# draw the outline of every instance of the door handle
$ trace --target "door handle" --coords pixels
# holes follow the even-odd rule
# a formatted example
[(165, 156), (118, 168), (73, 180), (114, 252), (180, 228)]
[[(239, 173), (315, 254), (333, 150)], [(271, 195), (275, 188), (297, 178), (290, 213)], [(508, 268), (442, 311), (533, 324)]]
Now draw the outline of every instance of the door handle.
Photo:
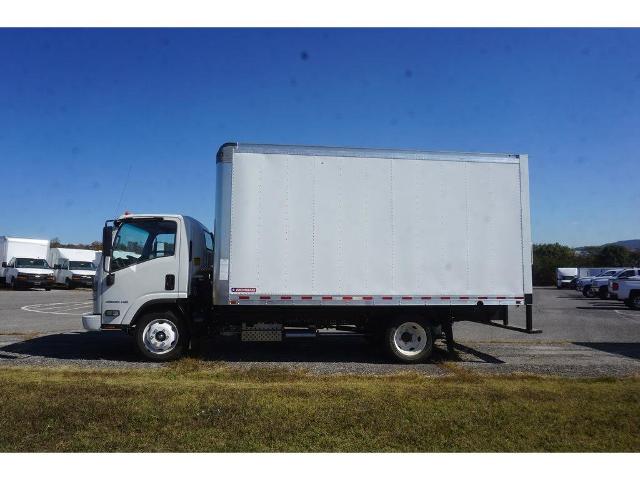
[(174, 290), (175, 286), (175, 275), (171, 274), (167, 274), (165, 277), (165, 290)]

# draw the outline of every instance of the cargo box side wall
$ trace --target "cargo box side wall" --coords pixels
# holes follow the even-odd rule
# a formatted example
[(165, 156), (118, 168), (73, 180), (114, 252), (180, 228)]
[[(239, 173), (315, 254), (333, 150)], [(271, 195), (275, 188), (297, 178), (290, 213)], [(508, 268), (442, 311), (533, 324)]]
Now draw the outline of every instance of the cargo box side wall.
[(234, 153), (231, 195), (229, 288), (233, 291), (273, 295), (523, 295), (527, 282), (526, 263), (530, 262), (530, 248), (523, 226), (526, 222), (521, 207), (528, 193), (521, 190), (521, 165), (517, 157), (511, 161), (452, 161), (445, 158), (425, 160), (248, 153)]

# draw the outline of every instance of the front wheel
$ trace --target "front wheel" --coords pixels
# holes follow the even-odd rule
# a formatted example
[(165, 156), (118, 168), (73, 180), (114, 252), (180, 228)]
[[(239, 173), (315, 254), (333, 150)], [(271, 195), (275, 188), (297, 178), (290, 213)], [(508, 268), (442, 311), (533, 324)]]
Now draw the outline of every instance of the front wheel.
[(387, 330), (384, 341), (385, 346), (391, 357), (405, 363), (418, 363), (427, 359), (431, 354), (433, 349), (434, 339), (432, 330), (428, 323), (422, 320), (413, 320), (405, 319), (394, 322)]
[(159, 362), (176, 360), (181, 357), (188, 343), (188, 333), (183, 321), (172, 312), (168, 311), (164, 312), (154, 312), (144, 315), (137, 324), (135, 332), (136, 343), (139, 351), (144, 357), (150, 360)]
[(608, 288), (604, 286), (602, 287), (600, 287), (598, 294), (599, 298), (602, 300), (606, 300), (608, 297)]
[(590, 286), (585, 286), (583, 289), (583, 296), (585, 296), (587, 298), (592, 298), (596, 295), (594, 295)]

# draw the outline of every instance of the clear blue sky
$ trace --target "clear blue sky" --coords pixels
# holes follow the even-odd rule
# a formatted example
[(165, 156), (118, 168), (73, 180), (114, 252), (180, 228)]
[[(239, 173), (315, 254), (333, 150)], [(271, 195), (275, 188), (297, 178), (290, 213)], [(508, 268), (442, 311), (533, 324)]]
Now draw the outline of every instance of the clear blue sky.
[[(530, 30), (456, 29), (392, 30), (268, 30), (264, 29), (0, 30), (0, 162), (3, 174), (0, 209), (0, 234), (62, 239), (65, 243), (98, 240), (103, 221), (125, 211), (189, 213), (212, 227), (214, 212), (215, 152), (225, 141), (526, 153), (530, 155), (532, 227), (534, 242), (560, 242), (575, 246), (640, 237), (640, 30), (534, 29)], [(119, 208), (118, 203), (130, 167), (130, 177)]]

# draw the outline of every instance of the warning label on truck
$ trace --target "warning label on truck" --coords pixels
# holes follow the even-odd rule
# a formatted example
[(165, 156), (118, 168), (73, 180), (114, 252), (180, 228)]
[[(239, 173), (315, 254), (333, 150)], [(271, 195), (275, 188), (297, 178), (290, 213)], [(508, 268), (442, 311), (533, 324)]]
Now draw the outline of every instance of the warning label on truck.
[(256, 288), (231, 288), (231, 291), (234, 293), (254, 293), (256, 292)]

